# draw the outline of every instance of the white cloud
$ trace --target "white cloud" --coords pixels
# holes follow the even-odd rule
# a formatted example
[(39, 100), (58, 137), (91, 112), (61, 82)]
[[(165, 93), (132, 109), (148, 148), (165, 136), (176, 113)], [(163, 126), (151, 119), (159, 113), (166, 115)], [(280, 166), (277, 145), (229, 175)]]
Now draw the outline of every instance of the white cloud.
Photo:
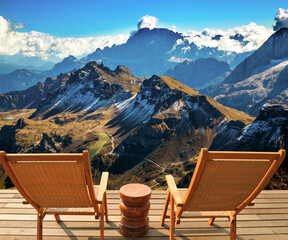
[(190, 59), (186, 58), (178, 58), (174, 56), (172, 56), (168, 61), (170, 62), (181, 63), (187, 60), (190, 61)]
[(277, 11), (275, 19), (276, 23), (274, 27), (272, 28), (276, 31), (277, 31), (284, 27), (288, 27), (288, 9), (285, 9), (279, 8)]
[(90, 54), (98, 48), (102, 49), (107, 46), (110, 47), (114, 44), (121, 44), (127, 41), (130, 36), (121, 34), (116, 36), (90, 37), (84, 38), (62, 38), (51, 35), (47, 33), (43, 33), (34, 31), (23, 33), (14, 30), (25, 27), (25, 25), (18, 23), (14, 24), (0, 16), (0, 55), (9, 55), (22, 54), (26, 56), (36, 57), (40, 57), (43, 59), (49, 59), (54, 57), (63, 58), (73, 54), (76, 57), (81, 57)]
[[(195, 30), (190, 30), (185, 33), (185, 37), (190, 43), (192, 42), (196, 44), (198, 48), (207, 47), (214, 47), (220, 50), (241, 53), (258, 49), (273, 33), (273, 31), (269, 30), (262, 26), (258, 26), (258, 25), (252, 22), (245, 26), (240, 27), (236, 27), (232, 29), (225, 30), (217, 29), (205, 29), (201, 32), (193, 31)], [(211, 39), (218, 35), (219, 40)], [(237, 37), (242, 39), (237, 41)]]
[(174, 25), (172, 25), (171, 28), (172, 31), (176, 32), (176, 26)]
[(12, 27), (13, 30), (18, 29), (23, 29), (27, 27), (23, 24), (21, 23), (20, 23), (14, 23)]
[[(128, 40), (129, 35), (106, 36), (100, 37), (74, 38), (61, 38), (45, 33), (33, 31), (23, 33), (15, 30), (26, 26), (21, 23), (13, 23), (0, 16), (0, 55), (10, 55), (23, 54), (24, 56), (39, 57), (43, 59), (51, 60), (57, 58), (63, 58), (72, 55), (78, 58), (85, 56), (93, 52), (98, 48), (110, 47), (114, 44), (120, 44), (124, 43)], [(206, 47), (214, 47), (220, 50), (240, 53), (248, 51), (252, 51), (258, 49), (267, 39), (273, 32), (262, 26), (259, 26), (254, 23), (250, 23), (249, 25), (226, 30), (216, 29), (205, 29), (201, 32), (190, 30), (184, 33), (185, 39), (196, 44), (199, 48)], [(138, 22), (138, 29), (146, 27), (152, 29), (157, 27), (158, 19), (152, 16), (146, 15), (141, 18)], [(178, 46), (183, 44), (182, 49), (184, 53), (189, 50), (185, 45), (185, 41), (179, 39), (175, 45), (171, 52)], [(288, 14), (286, 9), (279, 10), (279, 19), (284, 19), (285, 14)], [(241, 41), (235, 39), (234, 35), (240, 36)], [(171, 26), (172, 31), (176, 31), (176, 26)], [(215, 38), (218, 34), (219, 36)]]
[(139, 20), (137, 25), (138, 29), (138, 30), (143, 28), (147, 28), (152, 29), (157, 27), (158, 20), (159, 19), (153, 16), (146, 15), (144, 16)]

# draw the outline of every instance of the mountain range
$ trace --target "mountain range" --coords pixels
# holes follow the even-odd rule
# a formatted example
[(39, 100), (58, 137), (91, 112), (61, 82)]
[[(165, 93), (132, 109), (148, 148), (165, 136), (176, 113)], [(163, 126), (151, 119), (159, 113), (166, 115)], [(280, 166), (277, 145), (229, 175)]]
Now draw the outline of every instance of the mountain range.
[(241, 111), (247, 112), (256, 117), (260, 108), (265, 102), (288, 104), (288, 80), (287, 76), (288, 54), (288, 28), (282, 28), (271, 36), (260, 48), (238, 65), (224, 81), (220, 84), (208, 87), (201, 92), (215, 98), (219, 102), (227, 106), (233, 107)]
[(31, 86), (35, 85), (38, 81), (42, 81), (45, 79), (45, 75), (40, 72), (33, 71), (31, 70), (22, 69), (18, 69), (10, 73), (4, 75), (0, 75), (0, 93), (6, 93), (15, 90), (23, 90), (28, 88)]
[[(156, 28), (152, 29), (144, 28), (133, 33), (125, 44), (118, 45), (114, 45), (110, 48), (106, 47), (103, 49), (98, 48), (96, 51), (81, 59), (78, 59), (73, 56), (68, 56), (58, 63), (53, 68), (41, 72), (33, 70), (33, 67), (27, 65), (27, 70), (36, 77), (38, 81), (42, 81), (47, 77), (56, 77), (61, 73), (66, 73), (75, 69), (79, 69), (92, 60), (103, 63), (111, 69), (115, 69), (119, 65), (124, 65), (130, 69), (137, 76), (145, 76), (149, 77), (155, 74), (162, 75), (172, 67), (176, 66), (177, 64), (186, 60), (195, 60), (201, 58), (214, 58), (220, 61), (224, 61), (230, 64), (232, 68), (242, 61), (245, 57), (249, 56), (251, 52), (240, 53), (224, 51), (217, 48), (205, 47), (197, 47), (193, 42), (189, 42), (183, 34), (162, 28)], [(25, 75), (17, 77), (13, 80), (18, 83), (13, 85), (7, 90), (4, 88), (0, 88), (1, 93), (9, 91), (21, 90), (25, 88), (16, 88), (17, 85), (22, 86), (25, 81)], [(5, 65), (0, 65), (0, 72), (7, 74), (8, 69), (15, 70), (15, 66), (9, 66)], [(214, 84), (224, 79), (225, 74), (219, 78), (211, 79)], [(34, 84), (26, 81), (25, 87), (28, 88)], [(237, 41), (241, 42), (241, 37), (230, 36)], [(10, 79), (8, 75), (3, 75), (2, 79), (6, 81)], [(31, 63), (37, 63), (37, 58), (33, 58)], [(38, 69), (48, 66), (38, 66)], [(212, 70), (217, 72), (217, 68)], [(39, 76), (35, 73), (38, 72)]]
[[(233, 68), (246, 57), (252, 53), (248, 52), (240, 54), (233, 52), (221, 51), (216, 48), (205, 47), (199, 48), (192, 41), (190, 44), (183, 34), (162, 28), (155, 28), (153, 29), (143, 28), (132, 34), (126, 43), (119, 45), (114, 45), (110, 48), (106, 47), (103, 49), (98, 48), (96, 51), (81, 59), (78, 59), (71, 55), (65, 58), (49, 70), (42, 71), (37, 81), (43, 81), (43, 77), (57, 77), (58, 74), (68, 72), (82, 67), (91, 60), (102, 62), (111, 69), (115, 69), (119, 65), (124, 65), (130, 68), (133, 73), (137, 76), (145, 76), (149, 77), (155, 74), (163, 75), (166, 71), (178, 63), (187, 59), (194, 60), (200, 58), (215, 58), (219, 60), (228, 62)], [(2, 64), (0, 67), (0, 73), (5, 74), (9, 73), (8, 70), (15, 71), (17, 66), (13, 65)], [(36, 68), (39, 70), (51, 66), (47, 62), (48, 66), (43, 66), (34, 67), (30, 66), (24, 67), (28, 70), (31, 71)], [(38, 60), (33, 58), (31, 63), (36, 64)], [(23, 89), (12, 88), (8, 90), (21, 90)], [(21, 80), (20, 78), (18, 85), (21, 85)], [(34, 84), (31, 84), (26, 86), (29, 87)], [(0, 87), (0, 92), (4, 92)]]
[(220, 83), (230, 74), (231, 70), (230, 66), (226, 62), (220, 61), (214, 58), (202, 58), (195, 60), (191, 61), (186, 59), (184, 62), (178, 64), (167, 71), (163, 74), (170, 77), (175, 78), (182, 83), (192, 88), (197, 89), (201, 89), (210, 86), (211, 84), (215, 84)]
[[(56, 78), (49, 78), (43, 83), (31, 87), (31, 93), (27, 94), (26, 90), (22, 91), (22, 96), (34, 103), (38, 100), (38, 106), (36, 110), (25, 109), (25, 117), (19, 117), (24, 109), (17, 110), (14, 120), (0, 120), (0, 145), (8, 152), (77, 152), (89, 148), (93, 168), (95, 172), (105, 169), (112, 173), (113, 187), (118, 187), (123, 181), (131, 181), (131, 171), (141, 171), (135, 175), (141, 179), (145, 174), (146, 182), (151, 185), (157, 177), (164, 180), (161, 168), (154, 169), (157, 164), (163, 168), (173, 169), (176, 162), (179, 168), (200, 150), (201, 146), (209, 146), (213, 140), (214, 136), (219, 124), (225, 119), (228, 121), (237, 120), (247, 124), (253, 120), (247, 115), (236, 110), (225, 107), (209, 97), (205, 96), (172, 78), (154, 75), (150, 78), (136, 78), (129, 69), (123, 66), (119, 66), (113, 71), (101, 64), (94, 62), (88, 62), (84, 67), (72, 72), (60, 75)], [(13, 104), (23, 104), (23, 100), (17, 103), (20, 95), (20, 90)], [(12, 99), (13, 94), (1, 96)], [(33, 97), (33, 88), (36, 94)], [(152, 162), (146, 161), (148, 157)], [(143, 165), (148, 164), (143, 169)]]

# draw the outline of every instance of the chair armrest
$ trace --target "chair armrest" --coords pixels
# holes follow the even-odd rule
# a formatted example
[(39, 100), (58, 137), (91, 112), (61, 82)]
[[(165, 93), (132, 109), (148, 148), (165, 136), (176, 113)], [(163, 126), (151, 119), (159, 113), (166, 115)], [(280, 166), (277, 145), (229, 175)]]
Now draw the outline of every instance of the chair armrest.
[(98, 201), (102, 202), (104, 195), (105, 191), (106, 193), (108, 181), (109, 172), (103, 172), (101, 176), (101, 179), (98, 192), (97, 195), (97, 201)]
[(171, 193), (172, 194), (175, 201), (177, 207), (179, 206), (183, 206), (183, 203), (178, 191), (176, 184), (172, 175), (166, 175), (166, 179), (168, 187)]

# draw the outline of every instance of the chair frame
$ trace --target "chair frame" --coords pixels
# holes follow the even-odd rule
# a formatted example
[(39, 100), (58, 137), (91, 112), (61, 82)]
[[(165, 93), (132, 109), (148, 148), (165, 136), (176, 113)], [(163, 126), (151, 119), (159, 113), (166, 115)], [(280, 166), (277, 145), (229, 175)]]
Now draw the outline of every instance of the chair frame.
[[(195, 216), (191, 216), (196, 218), (203, 217), (210, 217), (208, 223), (212, 225), (216, 217), (228, 217), (230, 224), (230, 240), (236, 240), (236, 217), (247, 205), (254, 206), (252, 202), (264, 188), (272, 177), (283, 161), (286, 154), (286, 150), (280, 150), (277, 152), (231, 152), (209, 151), (205, 148), (202, 148), (198, 160), (192, 179), (183, 200), (180, 196), (176, 184), (172, 175), (166, 175), (167, 184), (168, 186), (166, 199), (160, 223), (162, 227), (166, 218), (170, 218), (170, 234), (169, 238), (170, 240), (174, 239), (175, 227), (175, 223), (179, 224), (185, 208), (193, 196), (205, 167), (206, 161), (216, 159), (245, 159), (249, 160), (266, 159), (273, 162), (262, 179), (254, 190), (247, 199), (240, 204), (235, 210), (226, 212), (226, 214), (214, 211), (209, 211), (201, 212), (202, 214)], [(167, 215), (167, 210), (170, 202), (170, 215)], [(175, 206), (177, 210), (175, 214)]]
[[(107, 196), (106, 192), (109, 173), (104, 171), (102, 174), (98, 192), (96, 196), (92, 178), (89, 156), (88, 150), (84, 150), (82, 154), (77, 153), (43, 154), (8, 154), (4, 151), (0, 151), (0, 161), (6, 172), (20, 193), (25, 199), (27, 201), (23, 201), (23, 204), (30, 204), (36, 209), (37, 213), (37, 240), (43, 240), (43, 220), (46, 214), (53, 214), (57, 223), (59, 223), (60, 219), (60, 215), (95, 215), (95, 219), (100, 219), (100, 239), (103, 240), (104, 238), (104, 216), (107, 223), (108, 221)], [(71, 162), (83, 163), (83, 169), (86, 181), (86, 185), (87, 195), (89, 198), (94, 211), (84, 211), (80, 209), (72, 212), (65, 208), (54, 208), (58, 211), (46, 211), (50, 208), (44, 208), (39, 205), (30, 195), (26, 190), (15, 172), (11, 163), (24, 162), (26, 161), (33, 162), (42, 162), (40, 161), (54, 162), (61, 161), (59, 162), (67, 161)]]

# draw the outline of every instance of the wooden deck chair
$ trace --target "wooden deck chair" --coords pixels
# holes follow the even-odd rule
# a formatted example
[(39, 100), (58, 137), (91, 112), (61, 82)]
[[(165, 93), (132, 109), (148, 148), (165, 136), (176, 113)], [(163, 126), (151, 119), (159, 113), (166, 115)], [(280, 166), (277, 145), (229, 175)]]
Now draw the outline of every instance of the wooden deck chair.
[(102, 172), (100, 185), (94, 188), (93, 184), (88, 151), (83, 151), (83, 154), (7, 154), (1, 150), (0, 155), (1, 163), (9, 177), (22, 195), (26, 199), (26, 203), (31, 204), (37, 211), (37, 239), (40, 240), (43, 238), (43, 220), (46, 214), (54, 214), (56, 221), (60, 222), (60, 215), (94, 215), (98, 219), (100, 216), (100, 240), (104, 239), (104, 215), (108, 223), (107, 199), (106, 192), (108, 177), (108, 172)]
[[(168, 174), (166, 177), (168, 188), (166, 200), (163, 211), (161, 221), (161, 226), (164, 225), (165, 218), (170, 218), (170, 240), (174, 239), (175, 223), (179, 224), (181, 218), (205, 218), (209, 218), (209, 224), (212, 225), (216, 217), (228, 217), (230, 224), (230, 240), (236, 240), (236, 215), (249, 204), (250, 205), (256, 197), (263, 189), (276, 171), (284, 159), (286, 153), (284, 149), (277, 152), (223, 152), (209, 151), (206, 149), (202, 149), (190, 184), (188, 189), (177, 189), (176, 185), (172, 176)], [(170, 216), (167, 215), (168, 203), (170, 202)]]

